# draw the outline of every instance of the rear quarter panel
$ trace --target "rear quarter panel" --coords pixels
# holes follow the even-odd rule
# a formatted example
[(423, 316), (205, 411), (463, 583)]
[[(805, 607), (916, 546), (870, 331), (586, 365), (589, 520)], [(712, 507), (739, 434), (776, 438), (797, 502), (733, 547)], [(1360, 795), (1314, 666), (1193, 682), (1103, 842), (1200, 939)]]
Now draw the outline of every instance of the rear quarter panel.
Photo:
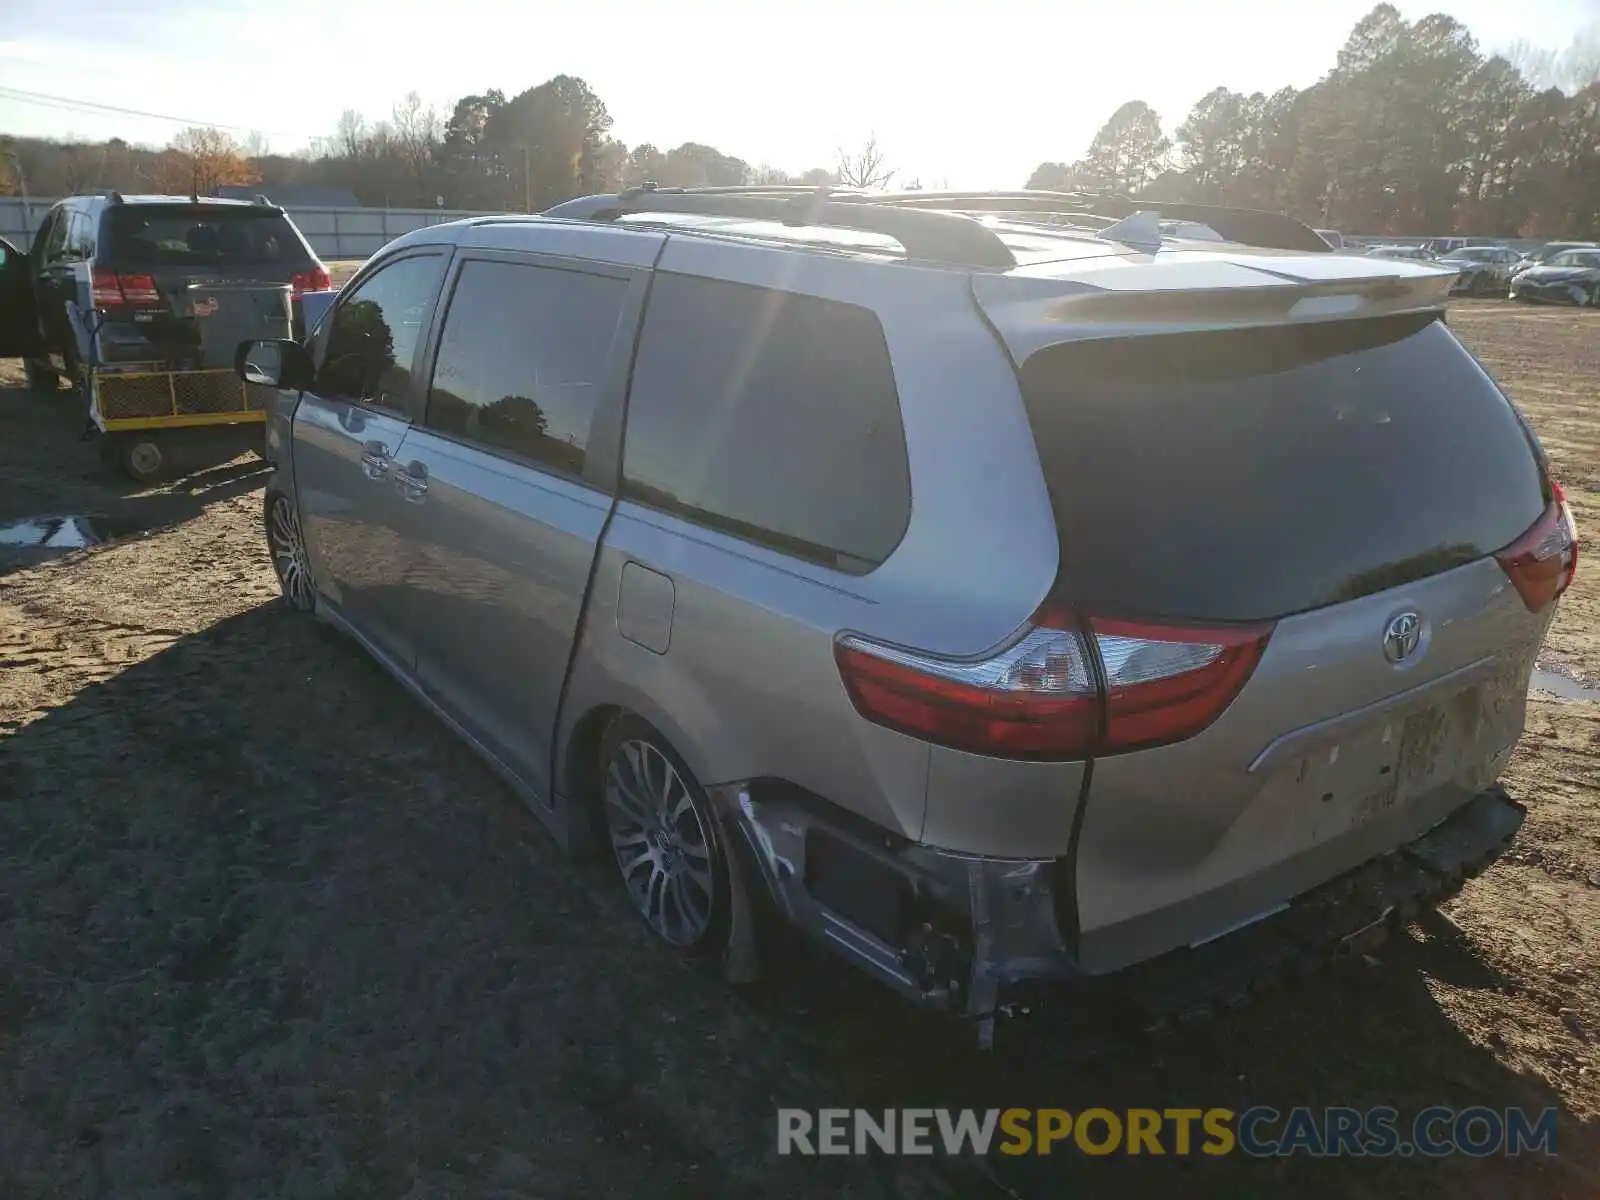
[[(561, 719), (560, 767), (574, 727), (599, 705), (625, 706), (658, 724), (706, 785), (766, 776), (786, 779), (910, 839), (924, 835), (930, 752), (928, 745), (864, 721), (852, 707), (833, 660), (833, 641), (841, 630), (948, 655), (978, 654), (1010, 637), (1035, 609), (1054, 579), (1058, 550), (1048, 499), (1010, 363), (973, 306), (965, 274), (698, 239), (669, 238), (659, 268), (833, 299), (873, 309), (883, 324), (904, 420), (912, 493), (910, 525), (897, 549), (873, 572), (858, 577), (814, 566), (626, 501), (619, 505), (599, 555), (590, 604)], [(659, 655), (622, 637), (617, 628), (617, 597), (622, 569), (630, 560), (672, 577), (675, 595), (668, 651)], [(567, 794), (573, 781), (565, 770), (557, 788)]]

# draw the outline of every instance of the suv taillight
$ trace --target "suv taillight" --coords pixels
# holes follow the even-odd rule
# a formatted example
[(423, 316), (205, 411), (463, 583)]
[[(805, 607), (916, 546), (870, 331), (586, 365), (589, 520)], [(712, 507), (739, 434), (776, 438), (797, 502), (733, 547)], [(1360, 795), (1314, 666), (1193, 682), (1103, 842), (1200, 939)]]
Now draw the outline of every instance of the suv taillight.
[(1573, 518), (1560, 486), (1552, 482), (1553, 499), (1538, 521), (1520, 537), (1495, 555), (1497, 560), (1530, 611), (1539, 611), (1559, 597), (1570, 585), (1575, 575), (1579, 550), (1579, 542)]
[[(836, 661), (854, 706), (866, 719), (928, 741), (979, 754), (1018, 759), (1072, 760), (1180, 741), (1205, 729), (1226, 709), (1254, 671), (1272, 631), (1272, 625), (1190, 627), (1091, 618), (1086, 627), (1067, 609), (1048, 603), (1033, 619), (1025, 633), (1006, 648), (982, 660), (950, 659), (884, 645), (850, 634), (836, 642)], [(1106, 685), (1103, 695), (1090, 664), (1091, 651), (1103, 666)]]
[(310, 271), (293, 273), (292, 286), (294, 294), (298, 295), (308, 291), (322, 291), (331, 289), (331, 276), (325, 267), (319, 265)]
[(155, 307), (161, 304), (160, 294), (152, 276), (143, 274), (121, 274), (105, 269), (94, 269), (92, 277), (92, 297), (95, 308), (118, 307), (125, 305), (133, 307)]
[(1111, 753), (1177, 742), (1199, 733), (1215, 721), (1239, 693), (1257, 667), (1274, 627), (1271, 623), (1243, 626), (1181, 626), (1091, 618), (1089, 624), (1106, 674), (1106, 730), (1101, 751)]

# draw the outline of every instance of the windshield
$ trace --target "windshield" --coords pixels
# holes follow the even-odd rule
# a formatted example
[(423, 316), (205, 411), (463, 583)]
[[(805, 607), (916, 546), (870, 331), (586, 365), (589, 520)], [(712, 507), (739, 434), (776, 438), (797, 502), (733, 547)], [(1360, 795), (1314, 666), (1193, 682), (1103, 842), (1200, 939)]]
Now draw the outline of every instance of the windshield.
[(307, 253), (284, 214), (269, 208), (237, 207), (156, 206), (139, 204), (113, 208), (108, 215), (108, 254), (125, 262), (155, 265), (186, 265), (228, 263), (260, 265), (273, 264), (301, 264), (308, 261)]

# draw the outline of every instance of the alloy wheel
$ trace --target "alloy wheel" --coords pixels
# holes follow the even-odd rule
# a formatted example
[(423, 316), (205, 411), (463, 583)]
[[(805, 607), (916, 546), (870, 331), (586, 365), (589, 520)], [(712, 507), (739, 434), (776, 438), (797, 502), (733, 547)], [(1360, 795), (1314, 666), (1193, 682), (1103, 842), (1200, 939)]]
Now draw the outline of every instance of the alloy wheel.
[(608, 762), (604, 782), (604, 810), (614, 852), (632, 903), (662, 940), (682, 950), (697, 947), (710, 933), (717, 900), (712, 840), (689, 785), (666, 755), (648, 740), (634, 738), (618, 744)]
[(303, 539), (294, 506), (287, 496), (278, 493), (268, 502), (267, 531), (270, 551), (283, 594), (290, 607), (300, 611), (309, 611), (314, 605), (314, 591)]

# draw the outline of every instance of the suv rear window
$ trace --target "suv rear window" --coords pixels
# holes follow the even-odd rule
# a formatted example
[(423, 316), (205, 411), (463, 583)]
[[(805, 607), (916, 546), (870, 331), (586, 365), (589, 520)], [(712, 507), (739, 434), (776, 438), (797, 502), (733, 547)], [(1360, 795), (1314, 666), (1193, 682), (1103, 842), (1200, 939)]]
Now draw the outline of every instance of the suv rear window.
[(285, 215), (267, 208), (128, 204), (109, 209), (106, 216), (107, 243), (102, 253), (121, 262), (149, 265), (206, 265), (234, 263), (245, 265), (305, 265), (311, 261), (297, 233)]
[(1052, 497), (1062, 544), (1062, 592), (1092, 614), (1215, 620), (1268, 619), (1357, 598), (1478, 559), (1510, 543), (1538, 518), (1548, 497), (1532, 443), (1514, 409), (1443, 324), (1431, 318), (1405, 317), (1260, 330), (1154, 336), (1061, 345), (1037, 352), (1021, 368), (1025, 402)]
[(644, 503), (804, 559), (850, 573), (865, 573), (881, 563), (900, 541), (910, 518), (910, 490), (907, 456), (894, 376), (880, 322), (870, 310), (797, 294), (658, 272), (652, 285), (629, 397), (624, 459), (625, 494)]

